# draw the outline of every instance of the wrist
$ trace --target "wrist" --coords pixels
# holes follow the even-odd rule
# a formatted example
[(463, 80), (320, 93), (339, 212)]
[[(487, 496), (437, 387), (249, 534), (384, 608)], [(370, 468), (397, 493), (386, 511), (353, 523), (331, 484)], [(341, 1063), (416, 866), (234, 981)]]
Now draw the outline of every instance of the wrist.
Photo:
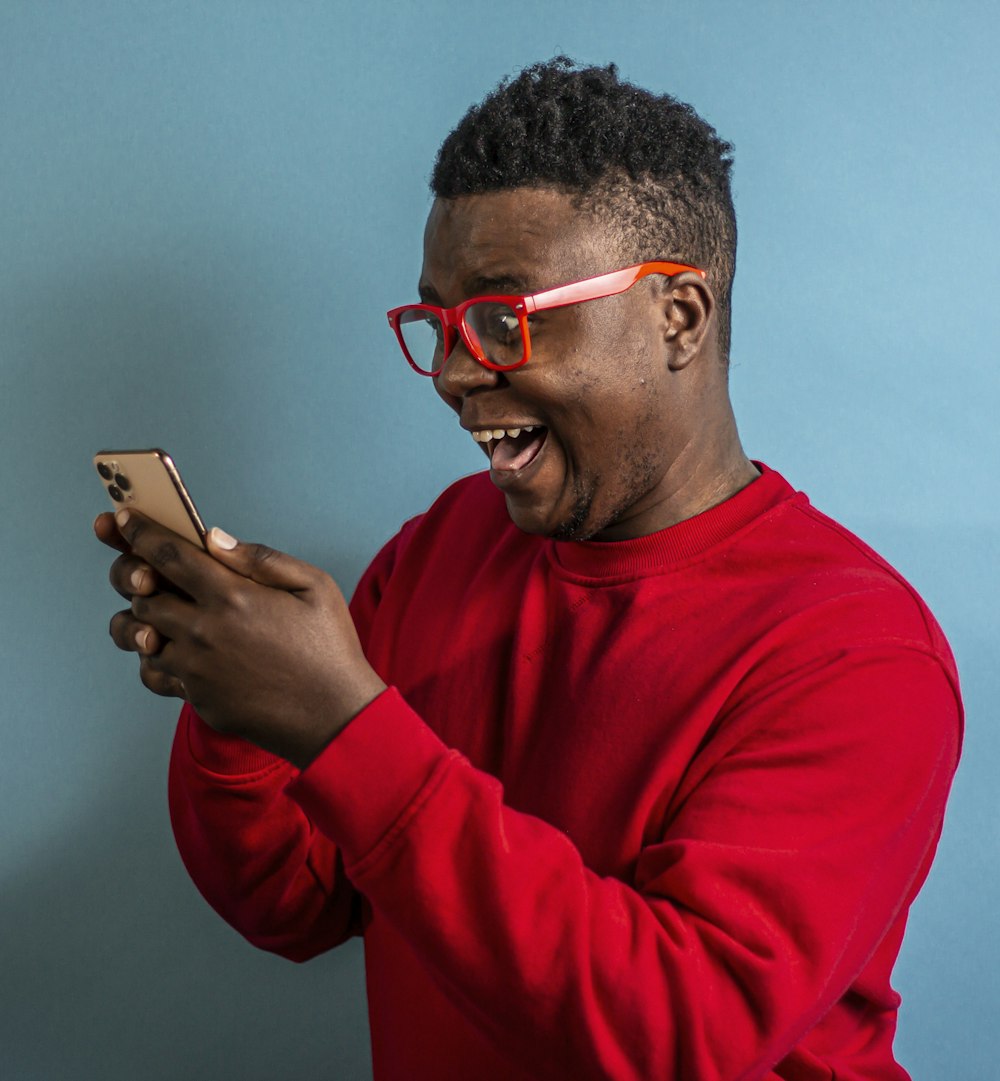
[(301, 771), (306, 769), (345, 728), (378, 697), (386, 690), (387, 686), (375, 672), (369, 668), (351, 687), (348, 693), (339, 696), (338, 708), (317, 719), (319, 723), (302, 732), (299, 738), (289, 741), (288, 747), (278, 752)]

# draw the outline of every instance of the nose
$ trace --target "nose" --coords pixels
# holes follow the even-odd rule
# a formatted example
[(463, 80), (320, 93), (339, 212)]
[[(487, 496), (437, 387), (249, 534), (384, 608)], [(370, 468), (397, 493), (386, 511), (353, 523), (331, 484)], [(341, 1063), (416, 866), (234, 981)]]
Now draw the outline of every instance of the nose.
[(440, 371), (434, 378), (434, 383), (438, 393), (447, 403), (457, 410), (461, 409), (461, 399), (479, 389), (497, 387), (503, 377), (501, 373), (483, 365), (472, 355), (460, 335), (456, 334), (456, 340)]

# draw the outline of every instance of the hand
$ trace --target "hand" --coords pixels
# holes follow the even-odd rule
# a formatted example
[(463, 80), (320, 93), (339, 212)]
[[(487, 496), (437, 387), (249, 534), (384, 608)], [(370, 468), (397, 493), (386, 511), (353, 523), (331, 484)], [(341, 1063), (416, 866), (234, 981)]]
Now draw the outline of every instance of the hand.
[(95, 523), (97, 537), (124, 553), (112, 565), (111, 580), (117, 591), (131, 601), (131, 608), (113, 616), (110, 632), (120, 649), (139, 653), (141, 681), (157, 694), (187, 698), (206, 722), (220, 732), (240, 736), (304, 768), (346, 723), (386, 688), (365, 659), (344, 598), (333, 580), (315, 567), (259, 544), (239, 544), (217, 529), (210, 532), (207, 553), (139, 513), (119, 511), (117, 530), (111, 515), (101, 515)]

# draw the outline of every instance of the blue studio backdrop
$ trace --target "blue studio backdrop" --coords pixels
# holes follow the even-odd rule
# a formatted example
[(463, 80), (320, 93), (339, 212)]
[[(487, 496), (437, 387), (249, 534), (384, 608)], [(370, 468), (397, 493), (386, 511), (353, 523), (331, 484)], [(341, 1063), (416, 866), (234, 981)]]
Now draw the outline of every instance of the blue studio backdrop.
[(25, 1081), (371, 1077), (360, 948), (356, 943), (300, 967), (253, 950), (209, 910), (184, 873), (169, 831), (164, 780), (177, 703), (149, 696), (105, 633), (117, 600), (105, 581), (110, 556), (92, 537), (89, 523), (105, 502), (89, 460), (103, 446), (164, 446), (174, 455), (209, 523), (287, 550), (331, 571), (348, 592), (378, 546), (454, 478), (481, 467), (482, 458), (429, 386), (408, 370), (385, 324), (385, 309), (415, 298), (429, 172), (438, 143), (470, 104), (523, 64), (562, 52), (595, 64), (614, 60), (631, 81), (688, 100), (735, 145), (740, 248), (734, 303), (733, 392), (745, 445), (893, 561), (931, 603), (958, 655), (968, 707), (967, 743), (936, 865), (914, 910), (895, 982), (903, 997), (898, 1054), (916, 1078), (993, 1078), (1000, 1055), (995, 988), (1000, 890), (993, 780), (1000, 770), (995, 649), (997, 494), (998, 171), (997, 7), (969, 2), (652, 2), (343, 1), (0, 2), (0, 460), (5, 464), (0, 569), (0, 1076)]

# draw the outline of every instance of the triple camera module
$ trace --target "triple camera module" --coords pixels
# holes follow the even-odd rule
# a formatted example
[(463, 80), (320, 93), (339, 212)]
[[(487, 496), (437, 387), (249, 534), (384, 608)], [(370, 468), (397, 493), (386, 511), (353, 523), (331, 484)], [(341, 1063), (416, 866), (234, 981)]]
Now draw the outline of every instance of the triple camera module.
[(127, 476), (120, 472), (119, 463), (113, 462), (99, 462), (96, 466), (97, 470), (104, 481), (110, 496), (115, 502), (122, 503), (126, 502), (129, 498), (126, 493), (130, 492), (132, 485)]

